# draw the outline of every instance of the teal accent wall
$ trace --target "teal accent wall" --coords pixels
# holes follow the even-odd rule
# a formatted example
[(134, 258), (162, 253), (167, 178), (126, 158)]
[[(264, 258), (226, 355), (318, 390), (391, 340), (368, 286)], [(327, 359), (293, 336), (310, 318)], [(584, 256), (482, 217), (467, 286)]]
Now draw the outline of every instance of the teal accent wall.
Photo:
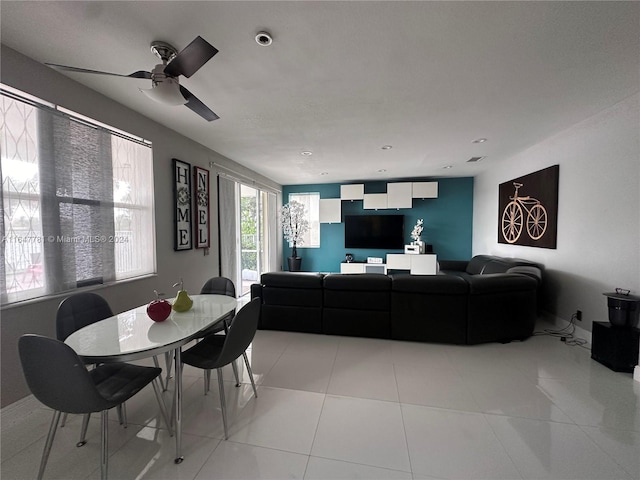
[[(461, 178), (416, 178), (409, 181), (438, 181), (438, 199), (413, 199), (413, 208), (403, 209), (363, 210), (362, 200), (352, 201), (342, 201), (342, 219), (345, 215), (404, 214), (404, 231), (407, 245), (411, 242), (410, 233), (419, 218), (424, 218), (424, 228), (421, 239), (432, 246), (439, 259), (456, 260), (466, 260), (471, 258), (472, 245), (473, 197), (473, 177)], [(357, 249), (345, 249), (344, 244), (344, 224), (320, 224), (320, 248), (298, 247), (298, 255), (302, 257), (302, 271), (338, 272), (347, 252), (353, 254), (356, 261), (366, 261), (367, 257), (385, 257), (387, 253), (403, 253), (403, 250)], [(340, 198), (340, 184), (283, 185), (283, 202), (287, 204), (290, 193), (319, 192), (321, 198)], [(385, 193), (387, 182), (352, 182), (365, 184), (365, 193)], [(292, 252), (285, 240), (283, 246), (283, 270), (288, 270), (287, 258)]]

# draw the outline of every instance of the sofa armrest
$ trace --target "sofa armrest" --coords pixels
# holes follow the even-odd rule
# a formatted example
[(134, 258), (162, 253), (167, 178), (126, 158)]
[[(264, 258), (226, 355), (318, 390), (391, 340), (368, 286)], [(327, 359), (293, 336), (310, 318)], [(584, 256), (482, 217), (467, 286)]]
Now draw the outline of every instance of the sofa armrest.
[(516, 273), (526, 275), (536, 280), (539, 287), (542, 283), (542, 274), (540, 268), (532, 266), (525, 266), (523, 265), (521, 266), (512, 267), (507, 270), (507, 273)]
[(261, 298), (262, 296), (262, 285), (258, 283), (254, 284), (253, 283), (250, 287), (251, 301), (255, 298)]

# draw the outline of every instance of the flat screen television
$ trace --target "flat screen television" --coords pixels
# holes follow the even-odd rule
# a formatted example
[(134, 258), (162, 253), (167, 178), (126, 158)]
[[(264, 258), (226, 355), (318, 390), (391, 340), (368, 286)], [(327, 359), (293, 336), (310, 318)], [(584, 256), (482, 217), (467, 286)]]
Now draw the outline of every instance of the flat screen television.
[(345, 215), (345, 248), (397, 249), (404, 249), (404, 215)]

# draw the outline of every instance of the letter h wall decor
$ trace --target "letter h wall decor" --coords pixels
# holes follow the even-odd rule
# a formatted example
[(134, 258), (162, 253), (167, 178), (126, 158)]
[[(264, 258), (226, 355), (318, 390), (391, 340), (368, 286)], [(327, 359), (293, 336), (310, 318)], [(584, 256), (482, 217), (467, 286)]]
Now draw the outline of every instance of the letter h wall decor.
[(174, 251), (188, 250), (193, 248), (195, 239), (195, 248), (210, 248), (210, 224), (209, 201), (210, 197), (209, 186), (209, 171), (198, 167), (194, 167), (192, 176), (192, 169), (190, 164), (174, 158), (173, 161), (174, 197), (175, 204), (174, 217), (175, 230), (174, 245)]

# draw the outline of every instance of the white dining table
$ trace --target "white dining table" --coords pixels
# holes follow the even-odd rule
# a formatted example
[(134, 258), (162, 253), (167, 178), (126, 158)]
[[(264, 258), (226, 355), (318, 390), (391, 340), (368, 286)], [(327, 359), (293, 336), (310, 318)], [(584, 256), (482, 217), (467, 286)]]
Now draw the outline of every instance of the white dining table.
[(182, 386), (181, 347), (195, 338), (203, 331), (221, 321), (238, 306), (238, 299), (224, 295), (208, 294), (204, 295), (192, 295), (193, 305), (191, 309), (185, 312), (173, 312), (164, 322), (153, 322), (146, 313), (147, 304), (118, 314), (82, 328), (70, 335), (65, 341), (86, 363), (104, 363), (132, 361), (150, 357), (174, 350), (175, 369), (174, 410), (176, 446), (175, 464), (181, 463), (184, 458), (182, 452)]

